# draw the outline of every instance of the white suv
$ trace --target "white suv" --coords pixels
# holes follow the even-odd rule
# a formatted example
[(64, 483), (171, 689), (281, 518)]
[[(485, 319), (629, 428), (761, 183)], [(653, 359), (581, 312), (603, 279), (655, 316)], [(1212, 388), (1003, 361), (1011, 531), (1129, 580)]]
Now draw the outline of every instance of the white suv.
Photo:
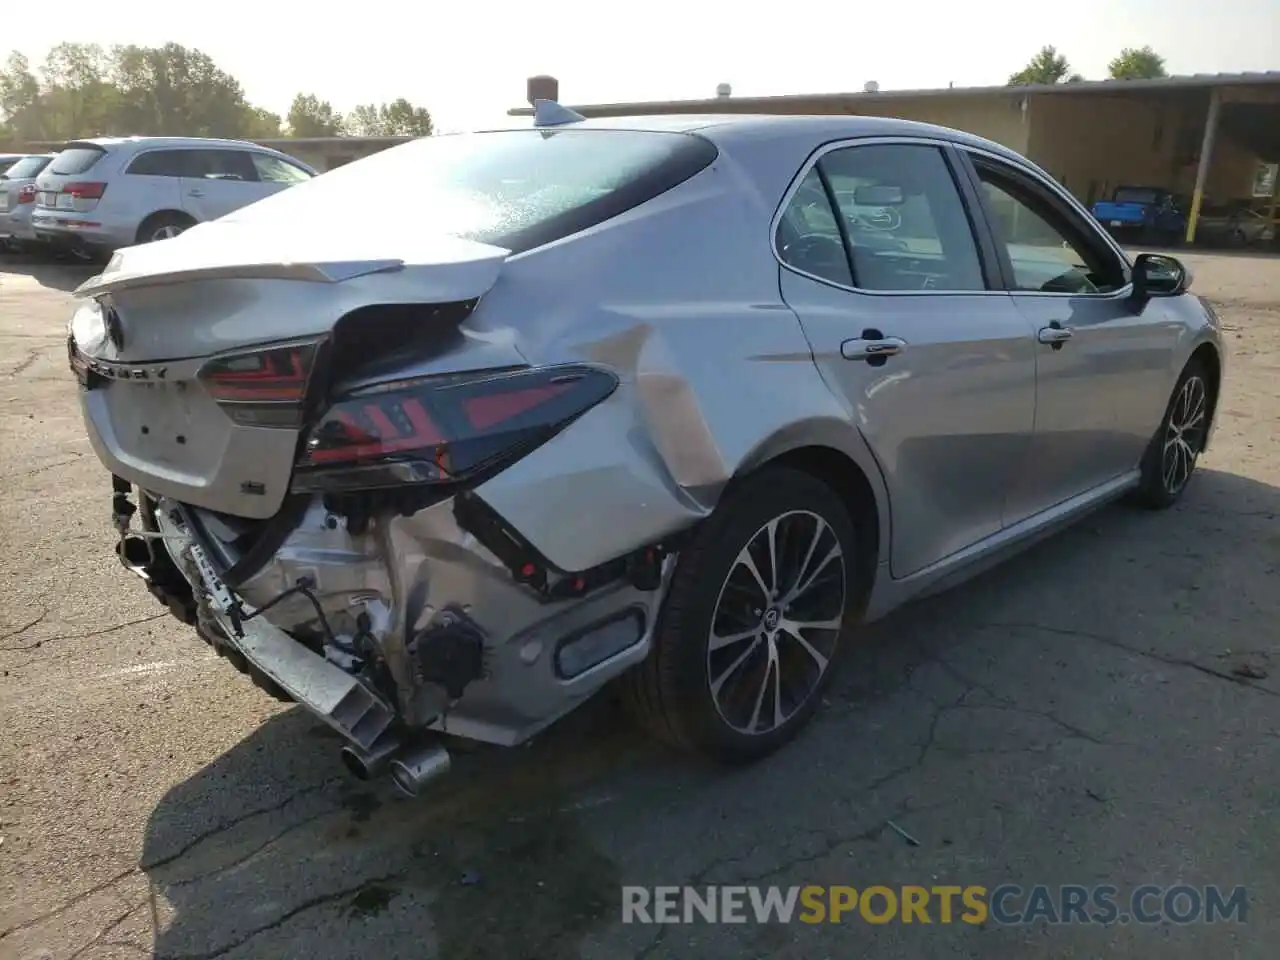
[(38, 239), (83, 256), (103, 256), (118, 248), (173, 237), (196, 223), (212, 220), (317, 175), (312, 167), (279, 152), (249, 142), (198, 138), (132, 137), (87, 139), (69, 142), (36, 180), (36, 205), (30, 221)]

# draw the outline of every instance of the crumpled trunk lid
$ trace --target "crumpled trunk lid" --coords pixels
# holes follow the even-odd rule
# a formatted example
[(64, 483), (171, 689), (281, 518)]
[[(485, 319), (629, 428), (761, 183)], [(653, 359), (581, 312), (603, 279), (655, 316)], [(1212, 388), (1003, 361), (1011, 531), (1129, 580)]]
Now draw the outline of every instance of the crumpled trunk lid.
[(91, 278), (74, 291), (78, 299), (105, 299), (117, 313), (123, 343), (98, 342), (99, 358), (133, 363), (192, 358), (252, 344), (325, 333), (348, 312), (371, 303), (448, 303), (477, 299), (494, 286), (508, 250), (455, 237), (420, 233), (330, 234), (265, 224), (215, 221), (197, 226), (177, 238), (118, 250), (101, 275)]
[[(370, 308), (402, 310), (401, 324), (455, 327), (496, 281), (508, 251), (452, 237), (397, 234), (382, 237), (313, 235), (269, 225), (211, 222), (174, 239), (119, 251), (103, 274), (81, 285), (68, 348), (85, 386), (81, 391), (82, 412), (94, 451), (111, 472), (154, 493), (209, 510), (240, 517), (266, 519), (276, 514), (288, 492), (300, 437), (298, 425), (253, 425), (233, 420), (198, 375), (210, 359), (275, 344), (327, 337), (340, 325), (358, 342)], [(465, 337), (453, 337), (441, 364), (462, 363), (475, 345)]]

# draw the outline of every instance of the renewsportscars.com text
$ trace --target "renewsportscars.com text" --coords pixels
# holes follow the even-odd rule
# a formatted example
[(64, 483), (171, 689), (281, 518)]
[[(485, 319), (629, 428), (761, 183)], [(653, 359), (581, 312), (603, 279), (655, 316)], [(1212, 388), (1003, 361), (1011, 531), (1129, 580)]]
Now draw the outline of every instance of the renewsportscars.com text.
[(759, 887), (755, 886), (663, 887), (626, 886), (622, 888), (622, 922), (651, 924), (710, 923), (825, 923), (984, 924), (1141, 924), (1246, 923), (1249, 899), (1245, 887), (1139, 885), (1126, 892), (1113, 885), (1037, 885), (1026, 887), (1007, 884), (990, 888), (980, 885), (828, 886)]

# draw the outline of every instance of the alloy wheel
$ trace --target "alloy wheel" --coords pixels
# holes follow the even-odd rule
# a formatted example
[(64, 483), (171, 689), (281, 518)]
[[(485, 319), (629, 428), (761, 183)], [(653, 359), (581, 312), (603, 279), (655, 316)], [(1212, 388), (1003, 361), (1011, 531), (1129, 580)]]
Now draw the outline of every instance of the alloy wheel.
[(173, 238), (181, 234), (186, 229), (182, 225), (169, 223), (162, 226), (157, 229), (152, 233), (151, 240), (156, 241)]
[(845, 607), (846, 559), (834, 530), (820, 515), (807, 511), (792, 511), (776, 517), (758, 529), (736, 557), (722, 585), (713, 613), (707, 653), (707, 675), (714, 704), (724, 722), (740, 733), (758, 737), (781, 727), (810, 699), (829, 667), (841, 629)]
[(1177, 494), (1188, 482), (1204, 443), (1207, 423), (1207, 387), (1202, 377), (1192, 375), (1185, 380), (1171, 408), (1166, 426), (1161, 463), (1162, 482), (1167, 493)]

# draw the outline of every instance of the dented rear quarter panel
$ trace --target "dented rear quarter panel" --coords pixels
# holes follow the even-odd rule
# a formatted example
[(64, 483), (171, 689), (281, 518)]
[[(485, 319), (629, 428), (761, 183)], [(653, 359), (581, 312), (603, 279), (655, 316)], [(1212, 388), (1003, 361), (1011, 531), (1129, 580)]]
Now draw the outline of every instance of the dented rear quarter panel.
[(566, 571), (584, 570), (658, 540), (710, 513), (730, 479), (785, 451), (814, 443), (843, 450), (878, 486), (878, 474), (845, 406), (826, 386), (814, 366), (810, 345), (795, 315), (781, 299), (768, 225), (791, 176), (805, 157), (789, 144), (748, 144), (750, 175), (726, 143), (717, 162), (678, 188), (592, 230), (508, 260), (499, 279), (474, 313), (475, 324), (496, 324), (493, 317), (515, 317), (518, 350), (533, 363), (596, 362), (612, 368), (622, 380), (616, 393), (546, 444), (476, 489), (479, 494), (553, 564)]

